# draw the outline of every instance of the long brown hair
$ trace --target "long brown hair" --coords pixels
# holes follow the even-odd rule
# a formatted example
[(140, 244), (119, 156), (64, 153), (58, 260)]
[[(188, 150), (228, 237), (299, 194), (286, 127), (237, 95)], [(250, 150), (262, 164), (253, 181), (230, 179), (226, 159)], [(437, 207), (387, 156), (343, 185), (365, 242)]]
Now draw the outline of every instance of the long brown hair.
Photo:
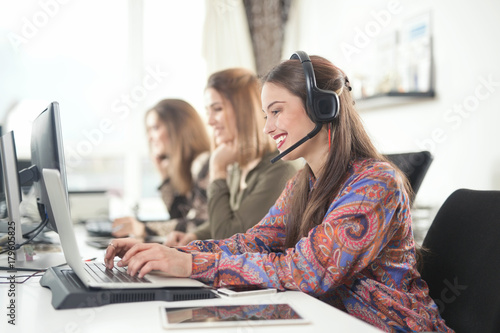
[[(339, 115), (331, 123), (334, 135), (332, 137), (331, 148), (326, 162), (312, 192), (309, 191), (309, 176), (313, 173), (306, 163), (305, 170), (297, 180), (289, 207), (285, 248), (292, 247), (313, 228), (321, 223), (332, 201), (339, 192), (347, 177), (350, 164), (356, 159), (373, 159), (383, 161), (387, 161), (375, 148), (364, 128), (361, 120), (355, 109), (353, 100), (349, 91), (350, 85), (346, 74), (323, 57), (311, 56), (317, 85), (319, 89), (332, 90), (338, 94), (340, 103)], [(263, 79), (264, 83), (269, 82), (280, 86), (286, 89), (296, 96), (300, 97), (305, 109), (307, 94), (305, 76), (300, 62), (296, 60), (289, 60), (283, 62), (271, 70)], [(398, 171), (403, 179), (406, 179), (402, 173)], [(322, 130), (326, 130), (326, 124)]]
[(162, 122), (166, 125), (170, 143), (170, 151), (169, 174), (174, 175), (170, 180), (174, 188), (180, 193), (185, 195), (192, 189), (193, 181), (191, 171), (191, 166), (194, 159), (202, 153), (210, 150), (210, 141), (204, 124), (198, 112), (188, 102), (178, 99), (164, 99), (158, 103), (146, 113), (146, 117), (151, 112), (156, 112)]
[(222, 95), (226, 100), (230, 102), (235, 113), (237, 137), (239, 155), (237, 159), (240, 166), (245, 166), (251, 161), (264, 155), (272, 150), (272, 144), (269, 137), (263, 133), (262, 128), (264, 128), (265, 121), (262, 112), (260, 95), (261, 89), (260, 81), (254, 73), (249, 70), (242, 68), (231, 68), (211, 74), (208, 79), (206, 89), (212, 88)]

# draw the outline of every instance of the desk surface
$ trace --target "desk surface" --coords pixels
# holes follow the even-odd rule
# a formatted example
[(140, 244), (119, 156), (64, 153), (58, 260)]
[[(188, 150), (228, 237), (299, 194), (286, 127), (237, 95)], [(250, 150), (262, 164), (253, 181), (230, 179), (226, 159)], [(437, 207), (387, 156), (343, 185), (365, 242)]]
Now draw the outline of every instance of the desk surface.
[[(345, 332), (381, 332), (375, 328), (337, 309), (301, 292), (293, 291), (282, 292), (272, 295), (239, 297), (235, 298), (223, 297), (215, 299), (172, 302), (166, 302), (160, 301), (116, 304), (99, 307), (65, 310), (55, 310), (51, 304), (52, 295), (50, 290), (40, 286), (39, 281), (41, 277), (35, 277), (22, 284), (17, 284), (15, 289), (16, 325), (12, 326), (8, 322), (8, 308), (10, 299), (9, 292), (9, 284), (0, 284), (0, 332), (93, 332), (135, 332), (190, 332), (195, 331), (190, 329), (168, 330), (162, 328), (159, 310), (161, 306), (168, 307), (215, 305), (278, 303), (288, 303), (309, 320), (309, 324), (274, 326), (249, 326), (205, 329), (202, 331), (225, 332), (330, 332), (334, 331)], [(80, 244), (82, 255), (94, 255), (103, 256), (103, 251), (86, 247)], [(0, 276), (10, 276), (6, 271), (0, 271)], [(26, 272), (18, 272), (17, 275), (26, 275)], [(6, 282), (6, 278), (1, 281)]]

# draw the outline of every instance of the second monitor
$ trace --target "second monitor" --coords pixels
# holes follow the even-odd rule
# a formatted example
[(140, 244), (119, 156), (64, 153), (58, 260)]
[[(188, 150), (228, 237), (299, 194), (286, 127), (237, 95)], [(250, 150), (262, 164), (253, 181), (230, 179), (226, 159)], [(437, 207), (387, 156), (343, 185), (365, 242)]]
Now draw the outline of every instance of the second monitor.
[(58, 102), (52, 102), (33, 122), (31, 137), (31, 161), (32, 165), (28, 168), (21, 170), (20, 175), (20, 179), (21, 185), (32, 179), (39, 211), (42, 222), (48, 218), (47, 224), (50, 229), (57, 232), (57, 228), (54, 220), (54, 215), (50, 205), (43, 181), (42, 172), (43, 169), (58, 169), (64, 186), (67, 190), (67, 179), (64, 155), (62, 134), (59, 105)]

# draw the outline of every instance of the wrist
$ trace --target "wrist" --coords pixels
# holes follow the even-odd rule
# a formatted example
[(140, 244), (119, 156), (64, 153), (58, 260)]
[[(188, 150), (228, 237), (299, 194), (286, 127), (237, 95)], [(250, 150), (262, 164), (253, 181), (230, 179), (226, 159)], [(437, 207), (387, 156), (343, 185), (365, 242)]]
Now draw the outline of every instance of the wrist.
[(186, 236), (187, 242), (189, 243), (193, 241), (198, 239), (196, 234), (192, 232), (191, 233), (187, 233)]
[(218, 179), (226, 179), (227, 177), (227, 171), (225, 170), (214, 170), (210, 172), (210, 177), (209, 177), (211, 182)]
[(136, 231), (137, 237), (143, 239), (147, 236), (146, 225), (144, 223), (140, 222), (138, 222), (139, 224), (137, 226)]
[(193, 265), (194, 261), (193, 259), (193, 255), (189, 253), (186, 253), (186, 265), (187, 277), (189, 277), (192, 275), (193, 269)]

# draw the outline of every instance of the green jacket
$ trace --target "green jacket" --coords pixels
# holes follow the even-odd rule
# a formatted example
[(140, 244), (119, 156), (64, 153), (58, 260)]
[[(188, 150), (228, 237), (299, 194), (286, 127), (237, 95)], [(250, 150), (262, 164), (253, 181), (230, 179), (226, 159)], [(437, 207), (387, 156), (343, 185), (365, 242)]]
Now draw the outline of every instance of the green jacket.
[(237, 163), (230, 166), (227, 180), (218, 179), (208, 185), (207, 189), (208, 203), (208, 221), (199, 226), (194, 232), (198, 239), (225, 239), (237, 233), (242, 233), (257, 224), (268, 212), (280, 195), (289, 179), (303, 166), (303, 162), (299, 161), (287, 162), (280, 160), (273, 164), (270, 163), (271, 158), (277, 155), (277, 150), (265, 155), (255, 168), (250, 171), (246, 177), (247, 188), (240, 192), (241, 170)]

